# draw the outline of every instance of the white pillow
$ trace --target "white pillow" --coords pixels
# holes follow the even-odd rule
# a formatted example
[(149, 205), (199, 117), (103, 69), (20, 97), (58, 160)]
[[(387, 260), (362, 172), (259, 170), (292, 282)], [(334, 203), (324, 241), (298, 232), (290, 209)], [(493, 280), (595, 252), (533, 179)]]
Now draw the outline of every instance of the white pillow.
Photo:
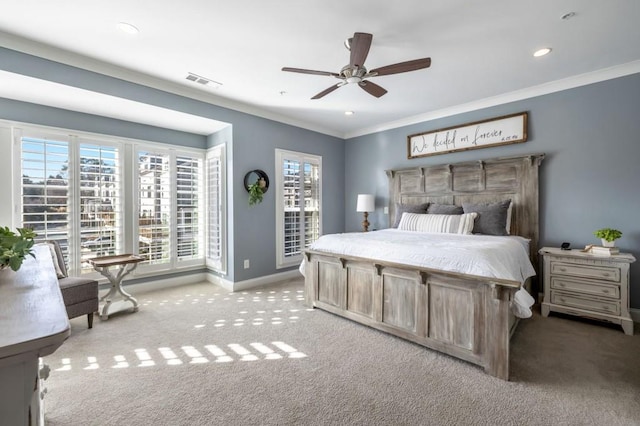
[(474, 221), (478, 214), (476, 212), (458, 215), (427, 214), (403, 213), (402, 217), (398, 226), (398, 230), (403, 230), (423, 232), (436, 233), (471, 234), (474, 226)]
[(513, 201), (511, 201), (509, 205), (507, 213), (506, 224), (505, 228), (506, 228), (507, 235), (510, 235), (511, 233), (511, 227), (512, 215), (513, 205)]
[(56, 251), (55, 245), (51, 243), (46, 243), (48, 246), (51, 254), (54, 267), (58, 279), (66, 278), (65, 274), (61, 268), (58, 262), (58, 257)]

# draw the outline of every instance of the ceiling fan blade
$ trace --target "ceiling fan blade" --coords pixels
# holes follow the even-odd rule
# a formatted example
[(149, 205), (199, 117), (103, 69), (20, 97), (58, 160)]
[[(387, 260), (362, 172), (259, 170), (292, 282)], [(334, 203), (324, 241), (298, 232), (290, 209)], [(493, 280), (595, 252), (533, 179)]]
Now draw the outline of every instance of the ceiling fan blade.
[(368, 55), (369, 50), (372, 42), (372, 34), (356, 32), (351, 40), (350, 45), (350, 49), (351, 53), (350, 58), (350, 66), (359, 68), (363, 67), (365, 61)]
[(336, 77), (340, 77), (340, 75), (332, 72), (320, 71), (303, 69), (287, 67), (283, 67), (282, 70), (283, 71), (299, 73), (308, 74), (319, 75)]
[(319, 99), (332, 92), (343, 85), (344, 84), (339, 83), (337, 84), (332, 86), (326, 89), (312, 97), (311, 99)]
[(412, 71), (427, 68), (431, 65), (431, 58), (423, 58), (421, 59), (413, 60), (390, 65), (368, 71), (370, 75), (375, 73), (378, 77), (379, 76), (394, 74)]
[(386, 94), (387, 90), (376, 84), (366, 80), (358, 83), (360, 87), (370, 94), (378, 98)]

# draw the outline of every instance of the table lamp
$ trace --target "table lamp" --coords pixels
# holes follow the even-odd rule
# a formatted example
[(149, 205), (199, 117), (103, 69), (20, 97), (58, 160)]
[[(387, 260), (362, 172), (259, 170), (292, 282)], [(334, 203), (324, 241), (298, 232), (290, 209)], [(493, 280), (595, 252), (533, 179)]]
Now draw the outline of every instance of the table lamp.
[(357, 203), (357, 212), (364, 212), (364, 220), (362, 223), (364, 232), (368, 232), (368, 228), (370, 223), (368, 221), (368, 212), (371, 212), (375, 210), (375, 199), (374, 195), (370, 194), (358, 194)]

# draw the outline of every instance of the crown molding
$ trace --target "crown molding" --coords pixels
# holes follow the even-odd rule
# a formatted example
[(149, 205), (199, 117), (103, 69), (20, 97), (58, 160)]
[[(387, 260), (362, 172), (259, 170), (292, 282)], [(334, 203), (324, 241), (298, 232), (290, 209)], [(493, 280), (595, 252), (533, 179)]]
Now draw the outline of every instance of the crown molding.
[(420, 123), (495, 106), (531, 98), (575, 88), (640, 72), (640, 59), (628, 63), (570, 77), (491, 97), (417, 115), (348, 133), (343, 135), (344, 139), (348, 139)]

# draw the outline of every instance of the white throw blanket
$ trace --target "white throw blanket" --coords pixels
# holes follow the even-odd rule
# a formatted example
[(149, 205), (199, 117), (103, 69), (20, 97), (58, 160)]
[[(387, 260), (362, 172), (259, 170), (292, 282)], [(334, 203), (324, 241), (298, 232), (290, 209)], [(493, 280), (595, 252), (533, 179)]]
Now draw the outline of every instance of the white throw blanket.
[[(386, 229), (367, 233), (352, 233), (324, 235), (311, 245), (309, 249), (370, 259), (404, 264), (472, 275), (516, 281), (522, 283), (528, 278), (536, 274), (528, 255), (528, 239), (515, 236), (504, 236), (466, 235), (435, 233), (426, 233), (393, 229)], [(512, 310), (517, 317), (526, 318), (531, 316), (530, 308), (534, 299), (522, 288), (516, 294)], [(304, 260), (299, 269), (304, 276)]]

